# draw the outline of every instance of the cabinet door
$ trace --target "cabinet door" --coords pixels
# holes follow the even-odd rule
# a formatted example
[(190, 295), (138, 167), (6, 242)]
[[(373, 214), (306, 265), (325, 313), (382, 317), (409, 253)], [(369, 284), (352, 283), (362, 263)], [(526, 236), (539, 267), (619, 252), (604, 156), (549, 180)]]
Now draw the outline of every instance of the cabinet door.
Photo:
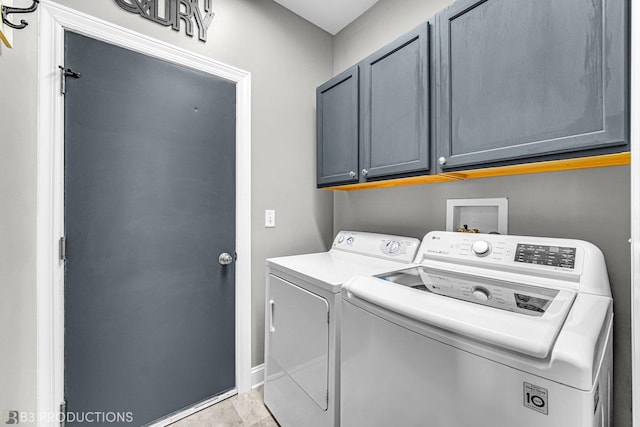
[(628, 142), (627, 61), (626, 49), (628, 28), (626, 0), (546, 0), (524, 1), (502, 0), (460, 0), (437, 16), (437, 107), (438, 163), (446, 162), (440, 171), (448, 169), (589, 150), (595, 154), (625, 150)]
[(362, 73), (361, 94), (362, 103), (361, 120), (363, 139), (361, 149), (361, 181), (370, 178), (409, 173), (428, 170), (430, 163), (429, 149), (430, 145), (429, 118), (430, 110), (429, 69), (429, 24), (425, 23), (367, 58), (361, 62)]
[(358, 111), (359, 107), (358, 90), (358, 67), (354, 66), (320, 86), (316, 91), (317, 113), (317, 186), (342, 183), (353, 183), (358, 181)]

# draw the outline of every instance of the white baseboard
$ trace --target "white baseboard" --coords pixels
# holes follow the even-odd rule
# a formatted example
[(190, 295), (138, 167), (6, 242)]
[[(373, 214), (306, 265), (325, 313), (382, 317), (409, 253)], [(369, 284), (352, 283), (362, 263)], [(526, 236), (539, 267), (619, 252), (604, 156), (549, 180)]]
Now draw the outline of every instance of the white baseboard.
[(254, 389), (260, 386), (264, 383), (264, 364), (259, 364), (261, 365), (256, 366), (251, 369), (251, 388)]

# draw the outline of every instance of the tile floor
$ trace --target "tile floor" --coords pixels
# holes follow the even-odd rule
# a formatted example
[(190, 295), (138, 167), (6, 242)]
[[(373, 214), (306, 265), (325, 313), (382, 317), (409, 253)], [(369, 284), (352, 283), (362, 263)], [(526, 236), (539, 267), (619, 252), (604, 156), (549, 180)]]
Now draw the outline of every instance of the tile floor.
[(263, 387), (261, 386), (247, 393), (234, 396), (185, 418), (170, 425), (170, 427), (280, 427), (272, 417), (264, 405), (263, 400)]

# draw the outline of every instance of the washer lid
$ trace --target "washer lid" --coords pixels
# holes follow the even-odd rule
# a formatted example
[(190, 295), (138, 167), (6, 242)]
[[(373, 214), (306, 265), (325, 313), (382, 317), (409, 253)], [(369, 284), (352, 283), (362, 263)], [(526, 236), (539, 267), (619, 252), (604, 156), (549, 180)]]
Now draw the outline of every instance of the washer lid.
[[(411, 287), (380, 278), (356, 276), (345, 283), (343, 294), (345, 298), (351, 301), (363, 300), (420, 322), (482, 342), (538, 358), (545, 358), (549, 355), (576, 296), (576, 292), (569, 289), (558, 289), (556, 294), (548, 296), (549, 303), (544, 305), (544, 310), (542, 314), (531, 315), (528, 311), (500, 309), (493, 306), (474, 303), (464, 300)], [(504, 289), (511, 289), (513, 284), (505, 284)], [(527, 291), (517, 291), (513, 293), (524, 295)], [(488, 290), (484, 283), (477, 288)], [(483, 300), (479, 294), (478, 301)], [(475, 298), (471, 292), (471, 298)], [(482, 294), (488, 297), (492, 295)]]

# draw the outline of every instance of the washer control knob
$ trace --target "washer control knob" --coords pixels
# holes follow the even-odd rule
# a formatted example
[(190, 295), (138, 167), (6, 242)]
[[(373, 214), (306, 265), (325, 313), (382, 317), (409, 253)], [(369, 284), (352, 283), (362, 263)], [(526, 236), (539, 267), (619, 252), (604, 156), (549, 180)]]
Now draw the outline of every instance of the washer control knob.
[(397, 241), (390, 241), (386, 243), (385, 248), (385, 249), (388, 254), (392, 254), (396, 253), (399, 249), (400, 247), (400, 243)]
[(491, 294), (490, 291), (482, 287), (475, 287), (472, 292), (473, 295), (475, 299), (481, 302), (485, 302), (489, 300), (491, 298)]
[(489, 242), (483, 240), (479, 240), (474, 242), (471, 248), (472, 252), (478, 256), (484, 256), (488, 255), (491, 251), (491, 246)]

